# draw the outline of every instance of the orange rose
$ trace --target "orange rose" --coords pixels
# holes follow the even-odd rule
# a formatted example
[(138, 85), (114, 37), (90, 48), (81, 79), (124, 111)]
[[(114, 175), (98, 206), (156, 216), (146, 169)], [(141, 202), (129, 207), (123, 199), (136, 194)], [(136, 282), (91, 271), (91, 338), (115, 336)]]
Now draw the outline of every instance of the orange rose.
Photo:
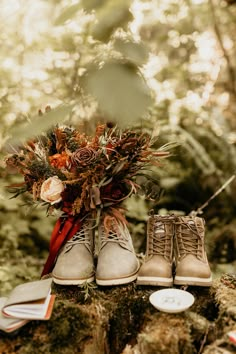
[(54, 167), (55, 167), (59, 169), (64, 167), (67, 168), (70, 166), (70, 158), (64, 150), (61, 154), (55, 154), (49, 157), (50, 164)]

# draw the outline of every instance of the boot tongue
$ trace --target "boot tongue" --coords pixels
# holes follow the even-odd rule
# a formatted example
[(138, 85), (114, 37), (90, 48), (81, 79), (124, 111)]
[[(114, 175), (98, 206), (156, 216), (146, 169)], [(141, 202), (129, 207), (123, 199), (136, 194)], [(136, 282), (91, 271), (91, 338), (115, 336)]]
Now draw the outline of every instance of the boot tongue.
[(156, 235), (161, 236), (163, 236), (165, 233), (165, 225), (161, 222), (156, 222), (155, 227), (156, 225)]

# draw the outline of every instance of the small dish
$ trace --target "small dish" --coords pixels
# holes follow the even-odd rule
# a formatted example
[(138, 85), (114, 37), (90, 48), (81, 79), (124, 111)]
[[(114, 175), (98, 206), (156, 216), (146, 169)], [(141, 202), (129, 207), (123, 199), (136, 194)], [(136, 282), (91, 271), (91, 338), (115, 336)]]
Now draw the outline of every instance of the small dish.
[(184, 290), (169, 288), (165, 289), (159, 290), (151, 294), (149, 298), (150, 303), (157, 309), (164, 312), (171, 313), (176, 313), (184, 311), (188, 309), (194, 302), (194, 296), (190, 293)]

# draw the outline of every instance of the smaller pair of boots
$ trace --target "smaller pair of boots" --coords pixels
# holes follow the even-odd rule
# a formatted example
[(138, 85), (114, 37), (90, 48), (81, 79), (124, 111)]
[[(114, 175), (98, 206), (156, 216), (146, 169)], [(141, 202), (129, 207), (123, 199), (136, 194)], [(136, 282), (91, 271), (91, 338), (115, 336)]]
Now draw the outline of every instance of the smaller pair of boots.
[(83, 223), (81, 228), (62, 248), (58, 256), (52, 273), (53, 281), (58, 284), (65, 285), (78, 285), (87, 282), (91, 282), (95, 280), (98, 285), (107, 286), (123, 284), (131, 282), (136, 279), (139, 268), (139, 262), (136, 256), (130, 234), (126, 226), (119, 221), (113, 220), (108, 231), (105, 228), (103, 222), (98, 228), (98, 251), (96, 271), (95, 272), (94, 252), (95, 246), (93, 221), (87, 218)]
[(153, 215), (149, 217), (147, 225), (147, 236), (146, 255), (145, 260), (140, 269), (137, 280), (137, 284), (142, 285), (167, 286), (178, 285), (211, 286), (212, 282), (211, 272), (208, 262), (204, 244), (204, 238), (205, 234), (204, 227), (204, 219), (197, 217), (168, 215), (168, 216)]

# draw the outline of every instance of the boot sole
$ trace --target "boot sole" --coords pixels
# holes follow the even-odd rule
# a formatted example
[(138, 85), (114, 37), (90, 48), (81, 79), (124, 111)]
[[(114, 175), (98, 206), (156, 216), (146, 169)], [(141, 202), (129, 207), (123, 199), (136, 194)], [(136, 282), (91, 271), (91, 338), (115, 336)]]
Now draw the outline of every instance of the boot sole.
[(160, 286), (164, 286), (168, 287), (173, 285), (173, 278), (169, 278), (155, 277), (139, 277), (138, 275), (137, 281), (137, 285), (149, 285)]
[(89, 277), (91, 278), (77, 279), (70, 279), (60, 278), (53, 276), (53, 282), (60, 285), (80, 285), (86, 282), (89, 283), (95, 280), (95, 277), (93, 276)]
[(124, 284), (129, 283), (137, 279), (138, 270), (136, 273), (122, 278), (112, 279), (100, 279), (96, 278), (96, 282), (98, 285), (105, 286), (120, 285)]
[(202, 286), (211, 286), (212, 284), (212, 277), (207, 278), (189, 277), (175, 276), (174, 283), (176, 285), (185, 285)]

